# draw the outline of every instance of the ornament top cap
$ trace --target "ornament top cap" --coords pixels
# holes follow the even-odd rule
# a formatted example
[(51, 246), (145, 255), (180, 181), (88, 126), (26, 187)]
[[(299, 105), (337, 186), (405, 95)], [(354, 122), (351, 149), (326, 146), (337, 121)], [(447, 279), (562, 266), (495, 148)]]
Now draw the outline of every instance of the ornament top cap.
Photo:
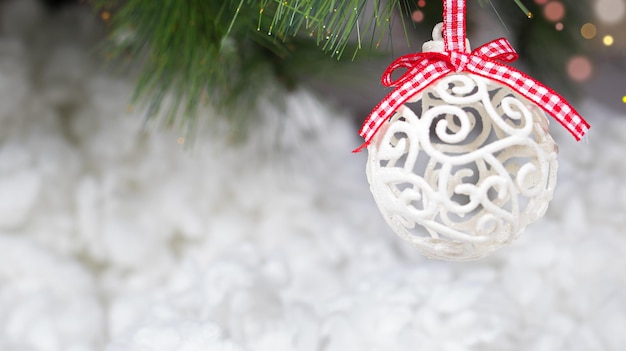
[[(433, 40), (425, 42), (422, 47), (422, 52), (437, 52), (441, 53), (445, 52), (445, 45), (443, 35), (443, 21), (434, 26), (432, 33)], [(470, 47), (470, 43), (468, 39), (465, 39), (466, 43), (466, 48), (467, 52), (471, 51)]]

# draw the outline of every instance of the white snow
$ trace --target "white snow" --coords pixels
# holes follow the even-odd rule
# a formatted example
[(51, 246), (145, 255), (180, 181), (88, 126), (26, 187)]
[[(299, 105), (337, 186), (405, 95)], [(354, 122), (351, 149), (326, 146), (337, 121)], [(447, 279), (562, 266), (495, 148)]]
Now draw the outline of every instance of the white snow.
[(515, 244), (482, 261), (460, 263), (429, 261), (396, 238), (385, 225), (371, 197), (364, 175), (365, 155), (349, 153), (360, 141), (347, 116), (306, 91), (289, 94), (285, 111), (267, 104), (259, 131), (237, 148), (210, 134), (201, 134), (190, 151), (177, 144), (178, 133), (143, 125), (142, 113), (127, 108), (134, 83), (99, 68), (99, 63), (89, 55), (89, 28), (94, 28), (83, 10), (71, 9), (50, 18), (31, 0), (13, 0), (0, 5), (0, 262), (0, 351), (138, 351), (177, 350), (258, 351), (473, 350), (487, 351), (622, 350), (626, 342), (626, 216), (626, 158), (626, 119), (590, 100), (579, 107), (592, 124), (589, 144), (577, 143), (555, 122), (550, 128), (560, 145), (559, 185), (546, 217), (532, 225)]

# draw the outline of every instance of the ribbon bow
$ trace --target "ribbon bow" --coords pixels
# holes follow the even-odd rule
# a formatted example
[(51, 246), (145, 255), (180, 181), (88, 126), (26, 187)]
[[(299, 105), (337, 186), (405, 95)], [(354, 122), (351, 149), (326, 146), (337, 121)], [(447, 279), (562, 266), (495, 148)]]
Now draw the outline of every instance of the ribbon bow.
[[(465, 23), (465, 0), (444, 0), (444, 19), (443, 28), (444, 52), (429, 52), (410, 54), (398, 58), (387, 68), (382, 77), (382, 85), (396, 88), (389, 94), (374, 108), (361, 127), (359, 133), (365, 140), (364, 144), (353, 151), (358, 152), (366, 147), (385, 121), (389, 119), (403, 104), (437, 80), (453, 72), (468, 72), (497, 81), (509, 87), (536, 104), (558, 121), (579, 141), (586, 133), (590, 126), (566, 100), (551, 89), (520, 71), (497, 61), (509, 63), (517, 59), (518, 55), (506, 38), (497, 39), (481, 46), (470, 53), (466, 46)], [(408, 69), (401, 77), (394, 81), (391, 73), (400, 68)]]

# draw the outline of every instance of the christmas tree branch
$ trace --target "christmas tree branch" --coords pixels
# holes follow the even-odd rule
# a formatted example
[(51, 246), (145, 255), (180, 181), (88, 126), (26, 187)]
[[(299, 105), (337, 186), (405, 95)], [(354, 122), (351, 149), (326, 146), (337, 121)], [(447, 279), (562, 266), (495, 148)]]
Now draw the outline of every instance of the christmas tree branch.
[[(182, 125), (192, 132), (197, 121), (197, 109), (200, 104), (207, 103), (223, 111), (234, 120), (247, 124), (259, 93), (265, 92), (270, 80), (278, 79), (288, 86), (297, 80), (297, 73), (292, 67), (317, 67), (328, 58), (340, 59), (347, 48), (353, 50), (352, 59), (363, 46), (363, 42), (368, 40), (370, 49), (379, 46), (389, 32), (394, 14), (400, 12), (399, 18), (406, 31), (405, 20), (415, 6), (413, 1), (403, 0), (142, 0), (91, 0), (99, 12), (110, 14), (106, 17), (111, 29), (110, 46), (106, 49), (109, 56), (121, 58), (140, 65), (140, 70), (134, 101), (147, 101), (149, 117), (161, 115), (164, 125)], [(520, 0), (513, 0), (522, 8)], [(316, 46), (322, 50), (308, 50)], [(173, 96), (167, 102), (165, 96)]]

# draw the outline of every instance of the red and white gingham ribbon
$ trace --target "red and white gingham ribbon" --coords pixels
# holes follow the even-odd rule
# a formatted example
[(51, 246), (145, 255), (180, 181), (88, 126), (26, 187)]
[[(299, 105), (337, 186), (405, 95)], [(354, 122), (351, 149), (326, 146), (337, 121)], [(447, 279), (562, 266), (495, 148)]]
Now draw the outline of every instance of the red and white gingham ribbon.
[[(500, 38), (483, 45), (470, 53), (466, 45), (465, 0), (444, 0), (444, 23), (443, 28), (444, 52), (430, 52), (410, 54), (398, 58), (387, 68), (382, 77), (382, 85), (397, 87), (374, 108), (361, 127), (359, 134), (365, 139), (365, 143), (353, 151), (358, 152), (366, 147), (385, 121), (389, 119), (408, 99), (421, 92), (435, 81), (453, 72), (468, 72), (497, 81), (509, 87), (536, 104), (558, 121), (579, 141), (591, 127), (566, 100), (554, 91), (524, 73), (497, 61), (512, 62), (519, 57), (506, 38)], [(398, 68), (408, 69), (401, 77), (394, 81), (391, 74)]]

